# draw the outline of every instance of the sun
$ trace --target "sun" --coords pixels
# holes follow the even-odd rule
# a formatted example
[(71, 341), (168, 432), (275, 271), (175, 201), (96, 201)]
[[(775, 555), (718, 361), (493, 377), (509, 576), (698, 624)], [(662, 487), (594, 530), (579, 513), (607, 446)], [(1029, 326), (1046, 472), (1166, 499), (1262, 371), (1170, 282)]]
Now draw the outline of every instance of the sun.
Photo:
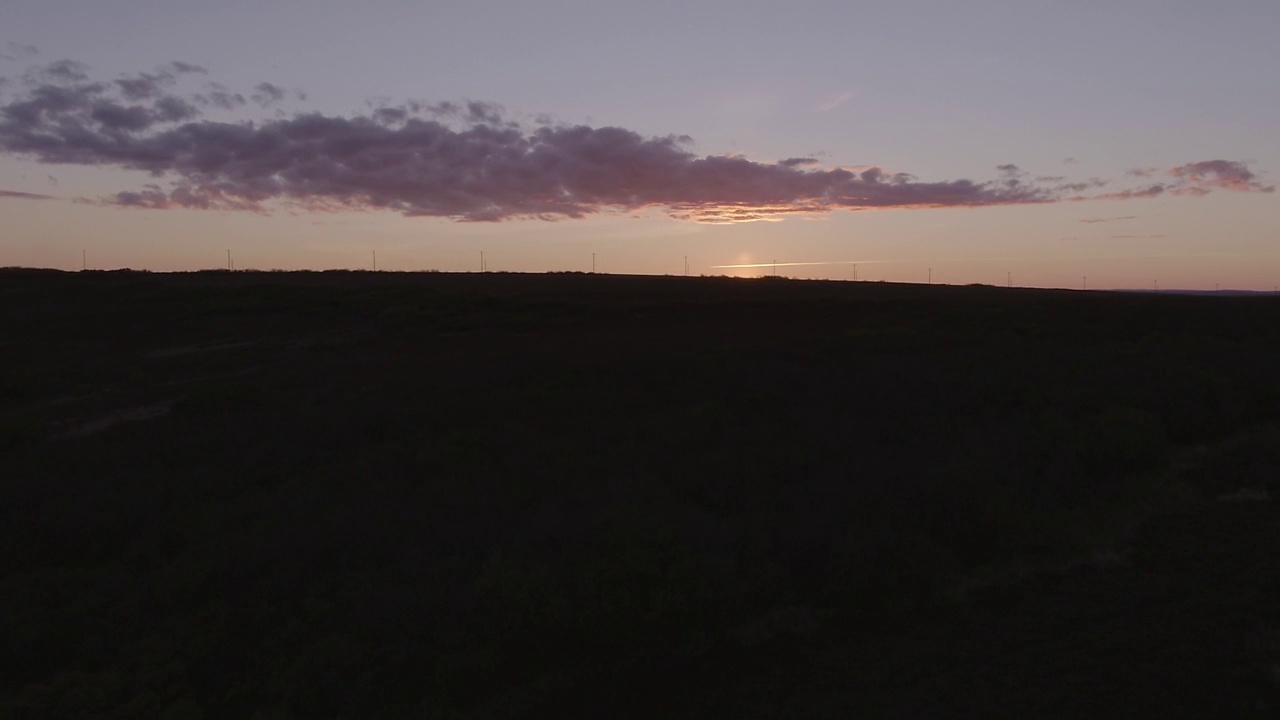
[[(724, 269), (725, 274), (735, 277), (754, 278), (763, 276), (763, 269), (759, 267), (733, 267)], [(734, 265), (743, 266), (759, 265), (759, 264), (750, 252), (741, 252), (737, 257)]]

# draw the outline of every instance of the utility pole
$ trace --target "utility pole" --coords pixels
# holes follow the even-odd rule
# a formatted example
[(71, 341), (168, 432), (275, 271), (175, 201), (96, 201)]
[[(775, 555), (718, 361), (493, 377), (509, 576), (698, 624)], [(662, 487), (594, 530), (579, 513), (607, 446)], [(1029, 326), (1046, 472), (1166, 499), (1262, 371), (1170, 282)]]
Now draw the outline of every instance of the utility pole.
[(688, 256), (684, 256), (684, 275), (687, 277), (689, 274), (689, 267)]
[(486, 272), (486, 267), (485, 260), (484, 251), (480, 251), (480, 269), (481, 273)]
[(228, 248), (227, 252), (227, 267), (228, 271), (232, 271), (232, 265), (231, 252)]
[(858, 280), (858, 267), (856, 263), (854, 263), (853, 266), (853, 280), (856, 281)]

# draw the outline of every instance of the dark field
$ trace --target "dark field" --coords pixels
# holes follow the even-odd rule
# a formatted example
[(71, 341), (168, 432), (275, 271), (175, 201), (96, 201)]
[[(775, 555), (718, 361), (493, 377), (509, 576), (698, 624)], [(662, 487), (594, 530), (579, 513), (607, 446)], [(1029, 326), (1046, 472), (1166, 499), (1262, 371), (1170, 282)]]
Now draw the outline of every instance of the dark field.
[(1280, 710), (1280, 526), (1271, 501), (1216, 499), (1242, 489), (1276, 492), (1280, 460), (1280, 298), (1207, 297), (859, 283), (559, 274), (161, 273), (2, 271), (0, 286), (0, 718), (835, 717), (1271, 717)]

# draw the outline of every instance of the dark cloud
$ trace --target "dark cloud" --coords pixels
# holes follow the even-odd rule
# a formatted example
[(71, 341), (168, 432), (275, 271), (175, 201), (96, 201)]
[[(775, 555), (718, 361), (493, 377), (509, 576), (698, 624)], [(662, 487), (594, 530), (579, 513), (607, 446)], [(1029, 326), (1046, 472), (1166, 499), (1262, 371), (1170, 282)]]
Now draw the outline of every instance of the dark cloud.
[(502, 124), (503, 120), (502, 114), (503, 110), (500, 106), (489, 103), (479, 102), (468, 102), (466, 105), (466, 118), (469, 122), (476, 123)]
[(207, 69), (201, 66), (180, 61), (172, 61), (164, 67), (170, 72), (174, 74), (207, 74)]
[(90, 115), (104, 130), (134, 132), (144, 130), (152, 126), (156, 121), (149, 109), (140, 105), (124, 106), (108, 101), (95, 103), (91, 111)]
[(81, 62), (64, 59), (29, 69), (23, 78), (28, 84), (45, 83), (72, 83), (88, 81), (88, 66)]
[(40, 194), (0, 189), (0, 199), (10, 198), (13, 199), (20, 199), (41, 200), (54, 199), (52, 196)]
[(255, 91), (251, 96), (251, 100), (263, 108), (281, 101), (285, 98), (286, 94), (285, 89), (266, 82), (262, 82), (255, 87)]
[[(24, 94), (0, 106), (0, 151), (50, 163), (111, 166), (149, 172), (156, 182), (111, 196), (106, 202), (125, 207), (228, 209), (263, 212), (273, 202), (314, 210), (383, 209), (405, 214), (487, 222), (515, 218), (570, 219), (604, 211), (664, 208), (674, 217), (709, 222), (740, 222), (843, 209), (969, 207), (1092, 199), (1128, 199), (1198, 189), (1265, 190), (1242, 164), (1219, 160), (1193, 163), (1170, 170), (1171, 182), (1101, 195), (1078, 195), (1105, 185), (1106, 180), (1044, 184), (1011, 164), (999, 165), (1000, 179), (927, 181), (879, 167), (825, 168), (807, 156), (768, 163), (737, 156), (697, 155), (688, 136), (646, 137), (624, 128), (541, 122), (529, 128), (510, 120), (500, 106), (484, 102), (379, 104), (364, 115), (345, 117), (308, 113), (255, 122), (221, 122), (202, 117), (199, 106), (234, 110), (248, 103), (244, 95), (212, 82), (199, 94), (183, 97), (172, 92), (177, 75), (204, 72), (199, 66), (171, 65), (107, 83), (91, 82), (83, 66), (61, 60), (29, 78)], [(249, 98), (263, 106), (284, 100), (285, 89), (261, 82)]]
[(153, 107), (153, 114), (160, 122), (173, 123), (195, 118), (200, 114), (198, 109), (189, 102), (179, 97), (167, 96), (156, 100)]
[[(373, 104), (375, 117), (379, 117), (385, 120), (396, 118), (401, 121), (410, 117), (418, 117), (460, 121), (469, 124), (505, 125), (518, 128), (518, 124), (505, 119), (505, 109), (499, 104), (476, 101), (469, 101), (458, 103), (447, 101), (432, 103), (413, 101), (393, 105), (388, 101), (384, 100)], [(539, 117), (537, 124), (549, 125), (557, 124), (551, 117)]]
[(248, 102), (243, 94), (232, 92), (220, 83), (212, 82), (207, 84), (207, 90), (192, 97), (195, 102), (202, 105), (210, 105), (225, 110), (232, 110), (244, 106)]
[(455, 129), (436, 120), (405, 118), (384, 110), (377, 118), (341, 118), (312, 114), (250, 126), (204, 122), (184, 125), (139, 141), (111, 162), (177, 177), (178, 187), (167, 194), (154, 190), (120, 196), (121, 204), (150, 207), (212, 207), (259, 208), (266, 200), (283, 199), (317, 209), (356, 207), (386, 208), (410, 215), (453, 217), (468, 220), (499, 220), (517, 217), (573, 218), (612, 208), (668, 207), (677, 216), (708, 221), (741, 221), (797, 212), (817, 212), (840, 208), (969, 206), (1048, 201), (1036, 188), (1009, 189), (966, 180), (926, 184), (873, 167), (858, 174), (848, 170), (801, 170), (793, 165), (759, 163), (743, 158), (693, 155), (677, 137), (646, 138), (623, 128), (574, 126), (541, 127), (529, 132), (509, 126), (493, 115), (468, 107), (467, 118), (482, 117), (486, 121)]
[(372, 114), (372, 119), (376, 122), (382, 125), (392, 125), (405, 122), (411, 117), (410, 111), (402, 107), (385, 107), (375, 109)]
[(159, 67), (156, 71), (149, 73), (144, 72), (114, 80), (122, 96), (127, 100), (136, 101), (167, 96), (178, 81), (181, 76), (191, 74), (202, 74), (207, 72), (203, 67), (179, 61), (172, 61)]
[[(117, 194), (112, 201), (122, 206), (156, 208), (183, 207), (261, 210), (266, 202), (280, 200), (315, 209), (382, 208), (407, 214), (481, 220), (578, 217), (608, 209), (670, 208), (674, 215), (708, 221), (735, 221), (842, 208), (971, 206), (1048, 201), (1053, 198), (1033, 187), (1012, 188), (967, 180), (928, 183), (875, 167), (859, 170), (813, 168), (806, 158), (766, 164), (740, 157), (698, 156), (687, 149), (688, 137), (678, 136), (647, 138), (624, 128), (552, 125), (527, 130), (505, 119), (500, 106), (482, 102), (421, 104), (379, 108), (368, 116), (342, 117), (308, 114), (258, 123), (231, 123), (197, 120), (195, 106), (163, 92), (167, 79), (138, 76), (138, 85), (77, 82), (68, 74), (66, 82), (34, 86), (27, 95), (0, 108), (0, 148), (44, 162), (115, 166), (146, 171), (174, 182), (166, 188), (156, 185)], [(202, 96), (205, 102), (227, 108), (243, 104), (242, 96), (216, 85)]]
[(6, 43), (6, 49), (11, 53), (18, 56), (31, 57), (39, 54), (39, 50), (37, 46), (28, 44), (22, 44), (11, 41)]
[(172, 84), (172, 77), (167, 77), (143, 73), (138, 76), (118, 79), (115, 82), (124, 97), (130, 100), (142, 100), (161, 94), (164, 86)]
[[(77, 153), (67, 160), (55, 160), (58, 150), (79, 143), (82, 151), (112, 143), (119, 144), (121, 133), (136, 133), (146, 130), (159, 123), (169, 123), (194, 117), (195, 109), (179, 98), (169, 96), (148, 98), (149, 102), (128, 104), (107, 94), (109, 86), (101, 83), (83, 83), (69, 86), (44, 84), (34, 88), (24, 97), (0, 107), (0, 140), (6, 149), (16, 152), (27, 152), (46, 157), (48, 162), (77, 162), (82, 153)], [(101, 164), (93, 161), (84, 164)]]

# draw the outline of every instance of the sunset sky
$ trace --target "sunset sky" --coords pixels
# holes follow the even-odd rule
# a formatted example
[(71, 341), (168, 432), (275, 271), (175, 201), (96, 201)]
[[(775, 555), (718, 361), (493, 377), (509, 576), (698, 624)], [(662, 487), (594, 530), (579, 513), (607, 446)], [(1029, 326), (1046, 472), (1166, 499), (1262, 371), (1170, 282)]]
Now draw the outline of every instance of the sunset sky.
[(495, 2), (165, 0), (7, 0), (0, 16), (0, 264), (80, 269), (83, 252), (90, 267), (189, 270), (225, 266), (228, 249), (241, 269), (368, 268), (376, 251), (379, 270), (477, 270), (482, 250), (491, 271), (591, 270), (593, 252), (600, 272), (682, 274), (686, 256), (693, 274), (768, 274), (771, 268), (721, 268), (778, 261), (780, 275), (849, 279), (880, 280), (996, 284), (1104, 288), (1274, 289), (1280, 277), (1280, 3), (1270, 0), (1183, 1), (900, 0), (896, 2), (593, 1)]

